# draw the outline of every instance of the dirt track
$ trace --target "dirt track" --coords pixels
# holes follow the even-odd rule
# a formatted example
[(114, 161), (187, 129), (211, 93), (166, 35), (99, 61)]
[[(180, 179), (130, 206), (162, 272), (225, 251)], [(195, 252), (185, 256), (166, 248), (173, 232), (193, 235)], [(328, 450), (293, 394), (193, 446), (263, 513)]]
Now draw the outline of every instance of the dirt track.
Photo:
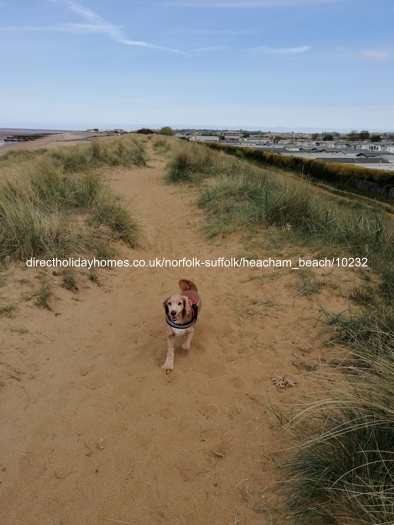
[[(192, 525), (271, 524), (269, 512), (253, 510), (271, 499), (265, 489), (273, 486), (279, 475), (271, 454), (285, 444), (268, 404), (288, 408), (303, 393), (315, 388), (306, 364), (317, 366), (324, 350), (318, 347), (319, 311), (315, 298), (301, 294), (290, 269), (159, 268), (117, 269), (104, 272), (102, 288), (92, 284), (74, 294), (58, 288), (51, 312), (25, 303), (12, 319), (0, 317), (1, 343), (0, 384), (0, 522), (4, 525), (95, 525), (102, 523)], [(165, 159), (150, 152), (149, 168), (118, 171), (110, 175), (114, 188), (131, 198), (150, 228), (149, 246), (135, 250), (121, 248), (120, 258), (152, 260), (159, 258), (177, 259), (197, 257), (202, 260), (234, 257), (246, 252), (239, 236), (207, 241), (201, 231), (204, 218), (195, 205), (194, 190), (163, 184)], [(196, 282), (204, 303), (190, 351), (182, 350), (178, 339), (174, 372), (168, 376), (161, 371), (166, 351), (163, 298), (178, 290), (177, 281), (184, 277)], [(349, 279), (344, 272), (327, 276), (319, 269), (318, 278), (325, 283), (318, 300), (333, 311), (345, 310), (347, 302), (334, 284), (341, 274), (344, 286)], [(10, 267), (4, 293), (19, 294), (21, 275), (27, 277), (30, 270)], [(285, 374), (297, 382), (294, 387), (281, 391), (272, 385), (272, 376)], [(266, 257), (285, 258), (288, 254), (272, 250)]]

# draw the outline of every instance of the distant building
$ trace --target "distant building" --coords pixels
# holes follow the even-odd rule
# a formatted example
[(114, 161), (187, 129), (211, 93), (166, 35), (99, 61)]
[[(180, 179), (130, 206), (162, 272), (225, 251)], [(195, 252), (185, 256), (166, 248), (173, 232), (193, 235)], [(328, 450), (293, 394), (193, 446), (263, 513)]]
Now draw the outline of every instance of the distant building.
[(192, 136), (188, 139), (191, 141), (202, 142), (208, 142), (210, 143), (219, 142), (219, 137), (217, 136), (206, 136), (200, 135), (202, 136), (194, 135), (196, 136)]
[(228, 142), (236, 142), (240, 141), (240, 133), (238, 132), (226, 132), (221, 136), (222, 140), (224, 140)]

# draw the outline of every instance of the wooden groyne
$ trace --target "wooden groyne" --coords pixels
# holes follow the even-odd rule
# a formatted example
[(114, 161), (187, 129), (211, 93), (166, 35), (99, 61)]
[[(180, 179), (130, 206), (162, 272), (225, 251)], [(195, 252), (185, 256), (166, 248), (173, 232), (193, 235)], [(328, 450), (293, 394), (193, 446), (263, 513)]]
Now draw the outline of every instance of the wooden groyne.
[(50, 135), (52, 135), (52, 133), (36, 133), (32, 134), (18, 134), (7, 136), (3, 139), (5, 142), (9, 143), (20, 142), (31, 141), (46, 137)]

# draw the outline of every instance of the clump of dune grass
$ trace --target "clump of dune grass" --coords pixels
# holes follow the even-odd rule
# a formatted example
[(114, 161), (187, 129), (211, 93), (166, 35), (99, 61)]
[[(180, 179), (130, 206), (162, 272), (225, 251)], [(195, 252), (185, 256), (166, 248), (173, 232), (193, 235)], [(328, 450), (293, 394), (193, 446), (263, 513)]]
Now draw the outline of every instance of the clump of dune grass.
[(13, 317), (14, 314), (17, 309), (17, 307), (13, 304), (0, 305), (0, 316)]
[(7, 257), (23, 260), (29, 257), (48, 254), (63, 256), (78, 250), (80, 239), (73, 229), (66, 215), (57, 209), (46, 209), (42, 206), (38, 206), (34, 195), (26, 182), (24, 187), (20, 184), (11, 185), (6, 183), (0, 186), (0, 259), (3, 260)]
[(288, 493), (287, 506), (288, 516), (300, 524), (348, 523), (388, 525), (394, 523), (394, 413), (392, 400), (394, 396), (394, 361), (392, 352), (394, 335), (391, 333), (391, 341), (382, 342), (381, 356), (370, 352), (367, 343), (359, 347), (359, 351), (351, 356), (357, 363), (357, 372), (348, 377), (347, 382), (339, 381), (334, 390), (330, 384), (330, 395), (325, 399), (312, 404), (301, 412), (292, 423), (292, 431), (296, 437), (293, 456), (285, 462)]
[(93, 140), (91, 144), (93, 161), (100, 163), (108, 164), (114, 166), (128, 166), (132, 165), (139, 166), (145, 166), (147, 161), (147, 156), (146, 152), (145, 141), (135, 136), (130, 137), (126, 137), (116, 138), (105, 141), (99, 139)]
[(51, 307), (49, 301), (52, 295), (52, 291), (46, 275), (44, 273), (39, 276), (39, 286), (33, 295), (35, 296), (35, 303), (38, 307), (46, 309), (51, 310)]
[[(99, 245), (121, 239), (130, 246), (135, 247), (142, 237), (142, 224), (127, 202), (120, 196), (115, 194), (106, 182), (100, 169), (93, 169), (91, 162), (86, 160), (86, 151), (79, 146), (55, 150), (44, 155), (40, 154), (31, 162), (31, 166), (17, 176), (3, 179), (0, 183), (0, 260), (8, 258), (24, 260), (30, 257), (64, 257), (76, 254), (94, 254)], [(117, 150), (121, 157), (123, 149), (118, 144)], [(105, 158), (104, 148), (100, 155)], [(113, 152), (112, 144), (108, 152)]]
[[(218, 163), (218, 154), (200, 145), (188, 143), (187, 147), (179, 146), (172, 156), (167, 166), (166, 181), (171, 183), (180, 182), (191, 182), (196, 183), (208, 177), (213, 176), (218, 174), (222, 168)], [(223, 160), (226, 157), (222, 156)]]
[(162, 155), (167, 154), (171, 149), (171, 144), (170, 140), (164, 137), (158, 137), (160, 136), (156, 137), (155, 138), (152, 144), (155, 152)]
[(103, 225), (109, 227), (115, 240), (121, 240), (132, 247), (136, 247), (141, 239), (142, 224), (140, 218), (130, 212), (130, 203), (127, 208), (123, 199), (120, 195), (114, 194), (108, 189), (103, 189), (92, 204), (90, 209), (91, 217), (91, 221), (93, 225)]
[(238, 161), (221, 152), (212, 150), (201, 144), (188, 142), (182, 142), (174, 146), (172, 154), (166, 168), (165, 180), (170, 183), (183, 182), (190, 182), (195, 184), (199, 184), (207, 179), (224, 175), (230, 175), (247, 171), (251, 171), (246, 163)]
[[(302, 243), (319, 242), (329, 246), (339, 247), (350, 252), (353, 257), (366, 257), (370, 263), (379, 259), (389, 260), (394, 254), (394, 232), (391, 220), (367, 209), (347, 209), (336, 203), (333, 199), (320, 195), (303, 185), (279, 182), (266, 174), (247, 169), (232, 170), (215, 178), (200, 189), (199, 205), (207, 210), (209, 217), (208, 234), (214, 235), (221, 232), (222, 226), (232, 224), (240, 228), (255, 226), (271, 226), (286, 227), (297, 236), (297, 241)], [(388, 265), (385, 272), (393, 265)]]
[(21, 163), (19, 162), (34, 160), (39, 156), (45, 154), (46, 150), (42, 149), (31, 150), (27, 150), (22, 149), (22, 150), (9, 151), (3, 155), (0, 156), (0, 161), (1, 165), (8, 165), (12, 164), (16, 162)]
[(293, 185), (283, 185), (271, 180), (262, 174), (254, 172), (248, 169), (242, 171), (242, 167), (217, 177), (213, 182), (202, 189), (199, 200), (199, 206), (206, 208), (212, 220), (210, 224), (211, 234), (215, 234), (215, 229), (219, 233), (222, 224), (234, 223), (241, 227), (258, 225), (263, 226), (285, 226), (290, 223), (292, 228), (302, 232), (309, 233), (326, 228), (327, 217), (321, 216), (318, 202), (308, 196), (307, 192)]
[(64, 286), (67, 290), (75, 292), (78, 291), (78, 287), (77, 278), (75, 272), (72, 268), (65, 268), (62, 273), (63, 283)]
[(82, 208), (90, 206), (92, 202), (94, 202), (104, 185), (104, 181), (100, 172), (89, 167), (73, 173), (72, 175), (58, 168), (47, 158), (45, 158), (37, 164), (30, 179), (30, 187), (35, 196), (36, 202), (45, 204), (46, 206), (61, 209)]
[(332, 339), (336, 342), (346, 343), (357, 349), (359, 345), (368, 344), (369, 352), (373, 352), (379, 356), (383, 350), (390, 356), (394, 353), (394, 305), (386, 302), (382, 302), (375, 306), (365, 306), (356, 312), (345, 315), (335, 315), (331, 314), (325, 310), (328, 323), (336, 326), (336, 331)]
[(112, 167), (121, 166), (125, 167), (136, 166), (145, 166), (147, 161), (147, 156), (144, 142), (136, 137), (131, 137), (124, 136), (101, 139), (93, 139), (87, 144), (81, 144), (70, 148), (60, 147), (56, 149), (49, 150), (46, 156), (48, 161), (66, 173), (74, 173), (83, 171), (87, 169), (98, 168), (108, 166)]

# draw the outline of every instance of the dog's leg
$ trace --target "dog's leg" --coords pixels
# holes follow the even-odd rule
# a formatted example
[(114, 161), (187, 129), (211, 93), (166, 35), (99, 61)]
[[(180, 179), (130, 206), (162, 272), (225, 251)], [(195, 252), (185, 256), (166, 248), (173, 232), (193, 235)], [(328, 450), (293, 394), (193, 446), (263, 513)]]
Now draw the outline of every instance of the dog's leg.
[(175, 335), (176, 334), (172, 333), (171, 334), (167, 334), (167, 353), (166, 360), (163, 366), (162, 367), (163, 371), (168, 374), (169, 373), (173, 370), (174, 366), (174, 343)]
[(185, 350), (189, 350), (194, 333), (194, 327), (191, 328), (186, 330), (185, 331), (184, 338), (184, 342), (182, 346), (183, 349)]

